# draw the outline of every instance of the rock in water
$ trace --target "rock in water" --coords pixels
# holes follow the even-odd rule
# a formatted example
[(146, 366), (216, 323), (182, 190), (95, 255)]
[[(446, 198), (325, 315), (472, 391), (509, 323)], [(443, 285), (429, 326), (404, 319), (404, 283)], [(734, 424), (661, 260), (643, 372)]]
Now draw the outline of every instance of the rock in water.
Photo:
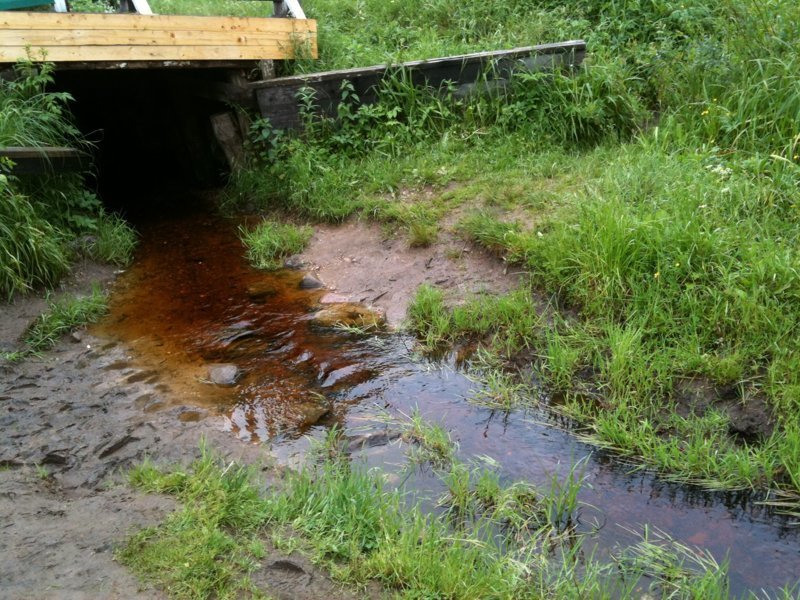
[(313, 315), (311, 323), (321, 327), (346, 326), (370, 329), (379, 328), (384, 324), (385, 319), (383, 314), (375, 309), (356, 303), (337, 303), (335, 304), (330, 304)]
[(241, 370), (234, 364), (215, 364), (208, 367), (208, 377), (211, 382), (217, 385), (234, 385), (240, 378), (242, 374)]
[(324, 285), (321, 281), (314, 277), (310, 275), (305, 275), (301, 281), (299, 285), (300, 289), (318, 289), (324, 287)]

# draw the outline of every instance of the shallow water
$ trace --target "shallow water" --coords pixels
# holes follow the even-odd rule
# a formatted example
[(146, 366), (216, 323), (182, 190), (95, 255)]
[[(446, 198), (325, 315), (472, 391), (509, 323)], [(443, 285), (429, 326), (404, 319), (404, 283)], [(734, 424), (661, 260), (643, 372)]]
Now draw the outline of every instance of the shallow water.
[[(795, 582), (800, 574), (800, 530), (757, 503), (746, 493), (710, 493), (691, 486), (668, 483), (621, 463), (617, 458), (579, 442), (538, 411), (496, 412), (469, 402), (479, 387), (449, 361), (432, 363), (415, 356), (413, 340), (400, 335), (362, 337), (314, 327), (310, 320), (323, 292), (300, 290), (301, 272), (283, 271), (272, 274), (255, 271), (247, 265), (233, 224), (204, 214), (165, 218), (141, 226), (142, 240), (135, 264), (118, 281), (110, 302), (110, 315), (94, 332), (124, 340), (161, 373), (181, 401), (193, 403), (225, 416), (226, 428), (247, 443), (269, 443), (274, 453), (287, 462), (300, 461), (312, 438), (320, 438), (336, 423), (352, 436), (391, 429), (391, 419), (403, 419), (416, 408), (429, 420), (442, 422), (459, 444), (462, 461), (485, 455), (500, 464), (504, 478), (548, 485), (553, 474), (566, 478), (572, 464), (585, 457), (582, 522), (585, 529), (601, 526), (595, 537), (600, 554), (633, 543), (646, 523), (684, 543), (711, 551), (719, 562), (728, 557), (733, 591), (772, 589)], [(397, 473), (405, 463), (404, 448), (397, 442), (366, 450), (364, 461)], [(243, 370), (244, 375), (232, 388), (207, 384), (208, 364), (233, 363)], [(405, 484), (433, 497), (442, 490), (430, 473), (417, 472)]]

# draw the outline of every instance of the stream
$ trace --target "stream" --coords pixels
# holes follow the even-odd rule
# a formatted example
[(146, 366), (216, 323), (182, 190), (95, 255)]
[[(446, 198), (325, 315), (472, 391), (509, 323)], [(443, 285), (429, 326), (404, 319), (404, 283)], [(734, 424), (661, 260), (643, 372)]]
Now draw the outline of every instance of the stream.
[[(225, 428), (245, 443), (264, 444), (285, 464), (300, 464), (312, 439), (320, 439), (336, 424), (352, 437), (396, 430), (396, 424), (417, 409), (426, 419), (443, 424), (458, 444), (462, 461), (485, 457), (498, 464), (504, 480), (523, 480), (549, 488), (552, 476), (567, 477), (573, 464), (583, 460), (582, 529), (590, 530), (599, 556), (636, 542), (644, 524), (660, 529), (681, 543), (709, 550), (720, 563), (728, 557), (732, 594), (774, 589), (797, 581), (800, 570), (800, 527), (756, 502), (749, 492), (708, 492), (692, 486), (669, 483), (577, 440), (542, 410), (495, 411), (470, 401), (481, 387), (457, 366), (453, 358), (432, 362), (417, 356), (413, 340), (401, 334), (365, 336), (313, 326), (312, 315), (324, 291), (300, 289), (301, 271), (258, 272), (247, 265), (233, 224), (202, 212), (163, 217), (140, 225), (142, 237), (135, 264), (117, 279), (110, 301), (110, 314), (92, 333), (126, 342), (145, 363), (169, 382), (170, 396), (224, 418)], [(379, 466), (419, 494), (435, 498), (442, 492), (441, 482), (428, 471), (404, 472), (406, 446), (398, 441), (365, 448), (361, 455), (369, 466)], [(234, 364), (244, 373), (235, 385), (227, 387), (208, 384), (208, 367), (214, 363)]]

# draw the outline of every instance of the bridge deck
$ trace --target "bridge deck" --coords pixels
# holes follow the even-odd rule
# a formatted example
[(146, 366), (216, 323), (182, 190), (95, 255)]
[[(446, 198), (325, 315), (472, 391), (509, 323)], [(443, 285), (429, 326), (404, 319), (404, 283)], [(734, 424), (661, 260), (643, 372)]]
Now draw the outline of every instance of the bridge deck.
[(299, 56), (317, 58), (316, 21), (303, 19), (211, 17), (197, 16), (23, 12), (0, 12), (0, 63), (10, 63), (31, 56), (35, 61), (44, 59), (57, 63), (74, 63), (145, 61), (230, 61), (291, 59)]

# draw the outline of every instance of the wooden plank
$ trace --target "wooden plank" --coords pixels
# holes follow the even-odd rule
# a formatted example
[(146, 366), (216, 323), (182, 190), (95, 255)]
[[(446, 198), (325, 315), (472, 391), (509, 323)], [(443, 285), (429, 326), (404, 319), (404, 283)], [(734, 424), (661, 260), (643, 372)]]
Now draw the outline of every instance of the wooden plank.
[(5, 12), (0, 15), (0, 29), (55, 30), (88, 29), (119, 30), (146, 30), (151, 29), (199, 31), (240, 31), (270, 33), (293, 33), (306, 32), (317, 33), (316, 20), (261, 18), (197, 16), (82, 13)]
[(285, 77), (256, 83), (255, 86), (264, 88), (282, 86), (290, 87), (298, 84), (306, 84), (331, 80), (339, 80), (372, 75), (382, 75), (390, 68), (399, 68), (409, 70), (425, 70), (432, 71), (441, 66), (451, 67), (455, 65), (462, 69), (464, 65), (477, 64), (487, 64), (497, 60), (511, 61), (536, 56), (567, 55), (575, 55), (577, 65), (581, 63), (585, 55), (586, 45), (584, 40), (571, 40), (565, 42), (517, 48), (507, 50), (489, 51), (431, 59), (404, 62), (397, 65), (383, 64), (360, 68), (345, 69), (333, 71), (312, 73), (290, 77)]
[(149, 46), (204, 46), (231, 45), (244, 46), (275, 45), (282, 40), (276, 40), (275, 34), (258, 32), (198, 31), (141, 30), (118, 31), (114, 30), (78, 30), (66, 31), (52, 30), (44, 31), (22, 30), (1, 30), (0, 35), (0, 46), (11, 47), (28, 45), (32, 47), (100, 46), (140, 45)]
[(14, 162), (14, 166), (12, 170), (13, 174), (28, 174), (49, 172), (78, 171), (85, 169), (90, 162), (90, 156), (78, 149), (67, 147), (6, 147), (0, 149), (0, 157), (8, 158)]
[[(73, 62), (110, 61), (115, 62), (138, 61), (183, 61), (266, 60), (277, 60), (295, 58), (295, 44), (275, 42), (269, 45), (265, 44), (256, 46), (69, 46), (42, 48), (45, 52), (43, 60), (54, 62)], [(0, 47), (0, 62), (13, 62), (26, 58), (31, 51), (34, 59), (40, 59), (39, 48), (14, 46), (16, 47)]]
[(168, 60), (156, 61), (152, 60), (138, 61), (96, 61), (63, 62), (56, 65), (57, 70), (61, 72), (94, 70), (105, 71), (154, 70), (166, 70), (181, 69), (199, 70), (218, 69), (235, 70), (243, 69), (248, 70), (257, 69), (261, 61), (257, 60), (209, 60), (205, 61), (195, 60)]
[(299, 90), (308, 86), (315, 92), (315, 103), (322, 115), (335, 116), (340, 97), (340, 86), (344, 80), (352, 85), (362, 104), (369, 104), (377, 101), (377, 89), (386, 74), (401, 72), (415, 86), (437, 89), (446, 84), (456, 84), (456, 94), (464, 96), (474, 93), (480, 84), (486, 87), (503, 88), (512, 73), (519, 70), (538, 71), (559, 67), (573, 68), (581, 64), (585, 55), (585, 41), (573, 40), (567, 42), (455, 56), (419, 61), (412, 61), (393, 66), (382, 65), (280, 78), (249, 84), (255, 93), (260, 112), (277, 128), (290, 129), (300, 127), (297, 95)]
[(295, 52), (300, 49), (312, 57), (317, 57), (316, 22), (312, 20), (257, 18), (160, 16), (110, 14), (0, 13), (0, 62), (13, 62), (31, 56), (58, 63), (77, 62), (200, 61), (278, 60), (295, 58)]

